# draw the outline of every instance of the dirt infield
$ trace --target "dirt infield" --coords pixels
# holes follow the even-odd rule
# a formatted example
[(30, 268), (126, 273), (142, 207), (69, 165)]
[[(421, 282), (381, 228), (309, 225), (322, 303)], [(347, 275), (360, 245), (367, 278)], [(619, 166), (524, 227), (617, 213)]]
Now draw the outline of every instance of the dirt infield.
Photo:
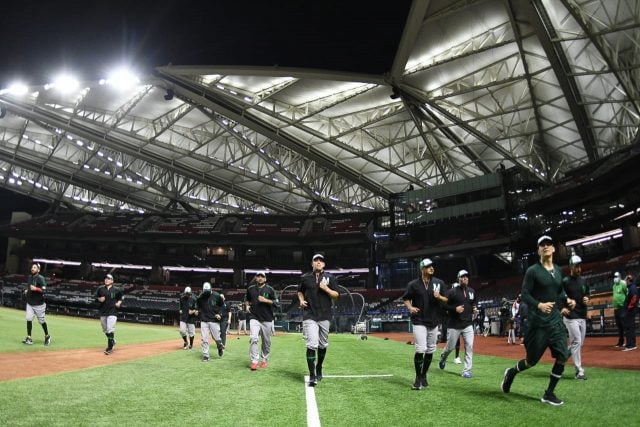
[[(601, 367), (608, 368), (640, 370), (640, 350), (625, 352), (613, 347), (616, 342), (616, 337), (587, 337), (582, 351), (583, 365), (587, 367)], [(476, 336), (474, 342), (474, 354), (478, 354), (496, 356), (515, 359), (522, 359), (525, 355), (524, 345), (508, 345), (507, 338)], [(391, 339), (403, 342), (413, 342), (413, 333), (375, 333), (371, 336)], [(548, 350), (542, 358), (542, 362), (553, 362)], [(438, 348), (442, 349), (445, 344), (438, 344)], [(568, 363), (572, 365), (571, 358)]]
[[(96, 348), (71, 350), (24, 352), (0, 354), (0, 381), (5, 381), (79, 370), (118, 363), (173, 351), (182, 350), (176, 344), (176, 340), (172, 340), (144, 344), (116, 346), (114, 353), (108, 356), (102, 353), (102, 348)], [(623, 352), (613, 347), (616, 337), (588, 337), (583, 352), (584, 367), (599, 367), (640, 370), (640, 351)], [(519, 345), (508, 345), (505, 338), (476, 336), (473, 353), (517, 359), (524, 357), (524, 347)], [(370, 335), (408, 343), (413, 343), (413, 334), (394, 332), (392, 333), (376, 333)], [(542, 361), (551, 362), (550, 353), (546, 352)], [(443, 349), (443, 344), (438, 344), (439, 349)]]
[(181, 349), (176, 344), (176, 340), (133, 345), (116, 345), (114, 352), (110, 355), (103, 354), (103, 348), (95, 348), (71, 350), (24, 352), (0, 354), (0, 381), (6, 381), (16, 379), (33, 377), (108, 365), (160, 354)]

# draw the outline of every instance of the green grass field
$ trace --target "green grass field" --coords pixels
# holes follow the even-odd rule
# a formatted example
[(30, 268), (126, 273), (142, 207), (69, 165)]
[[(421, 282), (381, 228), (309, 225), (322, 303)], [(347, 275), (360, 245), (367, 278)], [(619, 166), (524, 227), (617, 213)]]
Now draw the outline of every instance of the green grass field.
[[(176, 351), (133, 361), (73, 372), (20, 380), (0, 382), (0, 425), (60, 425), (88, 426), (101, 425), (144, 425), (303, 426), (307, 424), (304, 376), (306, 372), (304, 343), (300, 334), (279, 335), (273, 339), (271, 360), (268, 369), (251, 372), (248, 368), (248, 336), (229, 335), (226, 355), (221, 360), (214, 355), (209, 363), (201, 363), (199, 351), (190, 352), (179, 349), (181, 341), (176, 328), (138, 325), (119, 322), (117, 328), (118, 345), (176, 339)], [(562, 407), (552, 407), (539, 401), (548, 381), (550, 365), (541, 364), (517, 377), (510, 394), (504, 395), (499, 388), (504, 367), (514, 365), (512, 360), (476, 355), (474, 359), (474, 379), (460, 378), (461, 367), (450, 363), (443, 372), (433, 363), (429, 373), (430, 388), (419, 392), (411, 390), (413, 346), (398, 342), (373, 338), (361, 341), (356, 334), (331, 335), (324, 375), (392, 375), (388, 377), (354, 378), (327, 378), (314, 390), (322, 426), (369, 426), (487, 425), (496, 426), (532, 425), (615, 425), (615, 416), (637, 417), (637, 401), (640, 372), (593, 368), (588, 368), (589, 379), (584, 382), (573, 380), (569, 368), (555, 392), (566, 402)], [(105, 345), (98, 321), (51, 315), (48, 319), (54, 341), (48, 351), (94, 347), (98, 353)], [(24, 312), (1, 308), (0, 313), (0, 359), (9, 352), (42, 351), (42, 330), (34, 323), (35, 346), (27, 347), (19, 342), (25, 336)], [(626, 417), (624, 424), (635, 424)]]

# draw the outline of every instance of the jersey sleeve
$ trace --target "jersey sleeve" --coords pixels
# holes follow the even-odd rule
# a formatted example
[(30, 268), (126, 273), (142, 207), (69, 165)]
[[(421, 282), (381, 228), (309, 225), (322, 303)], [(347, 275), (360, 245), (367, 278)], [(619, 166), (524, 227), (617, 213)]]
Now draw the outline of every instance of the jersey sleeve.
[(535, 272), (533, 268), (528, 268), (523, 279), (522, 292), (521, 291), (522, 300), (530, 307), (537, 307), (539, 302), (531, 295), (533, 289), (535, 278)]
[(335, 276), (331, 275), (329, 281), (329, 288), (337, 292), (339, 292), (339, 288), (337, 282), (337, 278), (336, 280)]

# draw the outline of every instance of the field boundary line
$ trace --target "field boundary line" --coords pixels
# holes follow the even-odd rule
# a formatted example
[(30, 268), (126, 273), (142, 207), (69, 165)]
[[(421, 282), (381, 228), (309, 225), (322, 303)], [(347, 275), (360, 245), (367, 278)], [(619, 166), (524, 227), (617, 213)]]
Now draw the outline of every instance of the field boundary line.
[(308, 375), (304, 377), (305, 394), (306, 396), (307, 427), (321, 427), (318, 409), (316, 400), (315, 395), (315, 388), (308, 385), (310, 378)]

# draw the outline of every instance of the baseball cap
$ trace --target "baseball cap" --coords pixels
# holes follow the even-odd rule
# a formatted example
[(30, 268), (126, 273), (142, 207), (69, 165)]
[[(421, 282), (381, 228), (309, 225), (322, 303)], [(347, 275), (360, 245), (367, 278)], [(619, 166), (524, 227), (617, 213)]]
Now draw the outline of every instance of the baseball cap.
[(537, 241), (538, 247), (542, 243), (546, 241), (548, 241), (552, 244), (553, 244), (553, 240), (550, 236), (546, 235), (542, 235)]
[(324, 262), (324, 255), (323, 255), (319, 253), (318, 253), (314, 255), (313, 254), (312, 261), (314, 261), (319, 258), (323, 260)]
[(211, 291), (211, 284), (208, 282), (204, 282), (203, 285), (203, 291)]
[(185, 286), (184, 293), (191, 293), (192, 291), (190, 287), (188, 285), (186, 288)]
[(619, 279), (621, 276), (619, 272), (615, 272), (614, 274), (614, 278), (617, 279)]
[(420, 269), (430, 266), (433, 264), (432, 260), (428, 258), (426, 258), (422, 260), (419, 265)]
[(107, 279), (114, 280), (113, 276), (110, 274), (106, 274), (105, 279)]
[(467, 270), (463, 269), (459, 271), (457, 275), (458, 278), (465, 276), (469, 276), (469, 274)]
[(572, 255), (570, 258), (569, 263), (570, 265), (574, 266), (582, 263), (582, 259), (577, 255)]
[(256, 274), (256, 276), (262, 276), (266, 277), (266, 272), (264, 271), (257, 271)]

